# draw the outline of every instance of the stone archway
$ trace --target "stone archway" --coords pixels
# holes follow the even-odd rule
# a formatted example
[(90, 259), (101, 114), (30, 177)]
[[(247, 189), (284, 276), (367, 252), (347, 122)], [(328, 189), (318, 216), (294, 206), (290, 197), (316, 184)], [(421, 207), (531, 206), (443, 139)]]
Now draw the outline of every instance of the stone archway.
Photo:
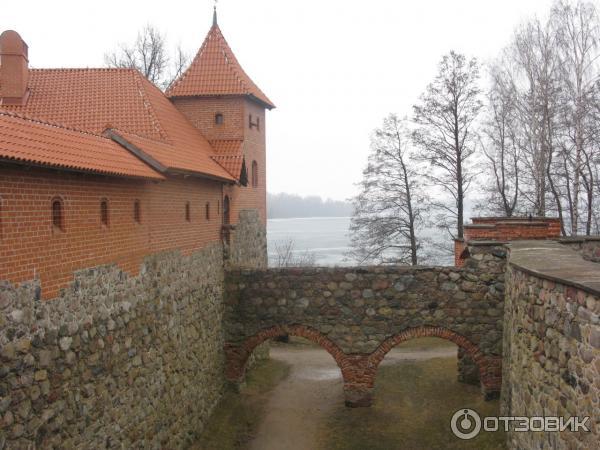
[(351, 370), (351, 363), (349, 363), (348, 358), (339, 347), (320, 332), (310, 327), (302, 325), (278, 325), (262, 330), (253, 336), (247, 338), (240, 344), (225, 343), (226, 359), (226, 377), (228, 381), (236, 383), (240, 382), (244, 377), (248, 360), (255, 348), (267, 340), (276, 337), (286, 335), (291, 335), (305, 338), (315, 343), (328, 352), (336, 362), (342, 373), (342, 378), (346, 379), (346, 373)]
[(370, 368), (369, 374), (371, 374), (375, 377), (379, 365), (389, 351), (400, 343), (416, 338), (423, 337), (436, 337), (450, 341), (454, 343), (459, 347), (463, 349), (464, 353), (470, 357), (477, 366), (479, 372), (481, 385), (483, 393), (488, 399), (496, 397), (499, 395), (501, 383), (501, 356), (487, 356), (473, 343), (465, 337), (453, 331), (443, 327), (437, 327), (421, 326), (423, 327), (410, 328), (404, 331), (386, 339), (374, 352), (369, 355), (368, 367)]

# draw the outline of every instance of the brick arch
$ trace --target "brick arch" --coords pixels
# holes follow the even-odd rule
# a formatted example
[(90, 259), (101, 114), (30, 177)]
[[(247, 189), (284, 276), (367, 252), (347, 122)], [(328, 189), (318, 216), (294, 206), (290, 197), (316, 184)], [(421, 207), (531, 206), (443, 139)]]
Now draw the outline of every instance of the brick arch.
[(470, 358), (477, 364), (482, 381), (486, 378), (488, 371), (488, 359), (475, 344), (463, 336), (448, 329), (443, 327), (434, 327), (422, 326), (420, 327), (410, 328), (388, 338), (383, 342), (379, 346), (376, 350), (369, 355), (369, 367), (374, 377), (379, 365), (389, 351), (400, 343), (416, 338), (423, 337), (436, 337), (451, 341), (463, 349)]
[(240, 344), (225, 344), (225, 350), (227, 358), (226, 371), (227, 379), (231, 381), (238, 381), (242, 379), (245, 373), (247, 362), (249, 357), (256, 347), (269, 339), (284, 335), (291, 335), (305, 338), (315, 343), (328, 352), (336, 362), (342, 373), (344, 380), (348, 370), (352, 364), (342, 350), (326, 336), (317, 330), (308, 326), (302, 325), (277, 325), (260, 331), (256, 334), (247, 338)]

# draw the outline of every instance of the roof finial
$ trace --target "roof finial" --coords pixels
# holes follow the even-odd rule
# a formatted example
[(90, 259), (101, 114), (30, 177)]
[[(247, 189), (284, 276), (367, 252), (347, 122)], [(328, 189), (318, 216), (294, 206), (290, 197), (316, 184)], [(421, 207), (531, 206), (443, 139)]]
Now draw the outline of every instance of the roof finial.
[(213, 19), (213, 27), (216, 26), (217, 26), (217, 4), (218, 0), (214, 0), (214, 4)]

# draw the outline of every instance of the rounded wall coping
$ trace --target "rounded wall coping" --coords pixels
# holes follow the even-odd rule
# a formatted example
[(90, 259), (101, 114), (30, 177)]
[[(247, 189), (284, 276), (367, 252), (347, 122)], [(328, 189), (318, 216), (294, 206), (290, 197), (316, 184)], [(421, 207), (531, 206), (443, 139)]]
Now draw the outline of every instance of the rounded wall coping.
[(558, 238), (558, 242), (563, 243), (572, 243), (593, 242), (600, 242), (600, 236), (566, 236), (568, 237), (563, 237), (559, 239)]
[[(232, 268), (227, 270), (228, 274), (252, 275), (258, 273), (287, 274), (293, 275), (298, 274), (338, 273), (375, 274), (408, 274), (416, 272), (437, 270), (438, 271), (450, 271), (457, 272), (466, 270), (452, 265), (444, 266), (431, 266), (419, 265), (415, 266), (405, 265), (389, 265), (385, 266), (341, 266), (337, 267), (323, 266), (289, 267), (280, 267), (257, 269)], [(500, 245), (496, 241), (496, 245)]]
[(596, 296), (600, 296), (600, 264), (584, 260), (581, 255), (572, 249), (554, 241), (545, 241), (536, 240), (532, 241), (514, 241), (508, 244), (509, 252), (508, 262), (512, 266), (530, 275), (583, 290)]

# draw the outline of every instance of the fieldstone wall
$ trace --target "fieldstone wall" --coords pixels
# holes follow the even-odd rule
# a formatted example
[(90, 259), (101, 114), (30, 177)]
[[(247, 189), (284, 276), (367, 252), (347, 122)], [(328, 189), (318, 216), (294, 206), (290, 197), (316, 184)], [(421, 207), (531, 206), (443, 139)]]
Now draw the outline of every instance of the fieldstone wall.
[(502, 344), (505, 248), (489, 244), (469, 246), (469, 257), (463, 268), (439, 267), (300, 268), (229, 271), (227, 275), (226, 316), (226, 348), (228, 355), (227, 377), (233, 381), (242, 378), (247, 359), (255, 347), (267, 339), (284, 333), (297, 334), (317, 342), (330, 351), (340, 366), (345, 383), (347, 403), (369, 403), (377, 366), (389, 350), (401, 341), (413, 337), (433, 335), (452, 340), (462, 347), (478, 366), (484, 390), (491, 396), (500, 390), (500, 359)]
[(504, 318), (505, 322), (502, 397), (502, 414), (509, 416), (536, 416), (589, 417), (590, 433), (550, 432), (510, 432), (508, 436), (509, 448), (596, 449), (600, 438), (600, 426), (598, 414), (600, 410), (600, 288), (600, 266), (587, 263), (570, 250), (557, 244), (535, 243), (527, 256), (527, 249), (514, 248), (511, 253), (506, 282), (507, 289)]
[(227, 247), (226, 251), (227, 257), (227, 266), (231, 268), (266, 268), (268, 264), (267, 250), (266, 226), (262, 223), (258, 210), (241, 210), (239, 213), (239, 219), (232, 233), (231, 245)]
[(175, 252), (156, 255), (146, 260), (138, 277), (130, 277), (113, 265), (76, 272), (73, 284), (52, 301), (40, 301), (37, 281), (14, 286), (0, 283), (0, 448), (20, 449), (33, 448), (141, 448), (148, 449), (183, 448), (199, 433), (221, 395), (223, 387), (223, 335), (222, 322), (223, 254), (221, 245), (212, 245), (187, 257)]
[(594, 262), (600, 262), (600, 236), (583, 236), (581, 237), (576, 237), (564, 238), (560, 240), (560, 243), (578, 251), (582, 255), (583, 259)]

